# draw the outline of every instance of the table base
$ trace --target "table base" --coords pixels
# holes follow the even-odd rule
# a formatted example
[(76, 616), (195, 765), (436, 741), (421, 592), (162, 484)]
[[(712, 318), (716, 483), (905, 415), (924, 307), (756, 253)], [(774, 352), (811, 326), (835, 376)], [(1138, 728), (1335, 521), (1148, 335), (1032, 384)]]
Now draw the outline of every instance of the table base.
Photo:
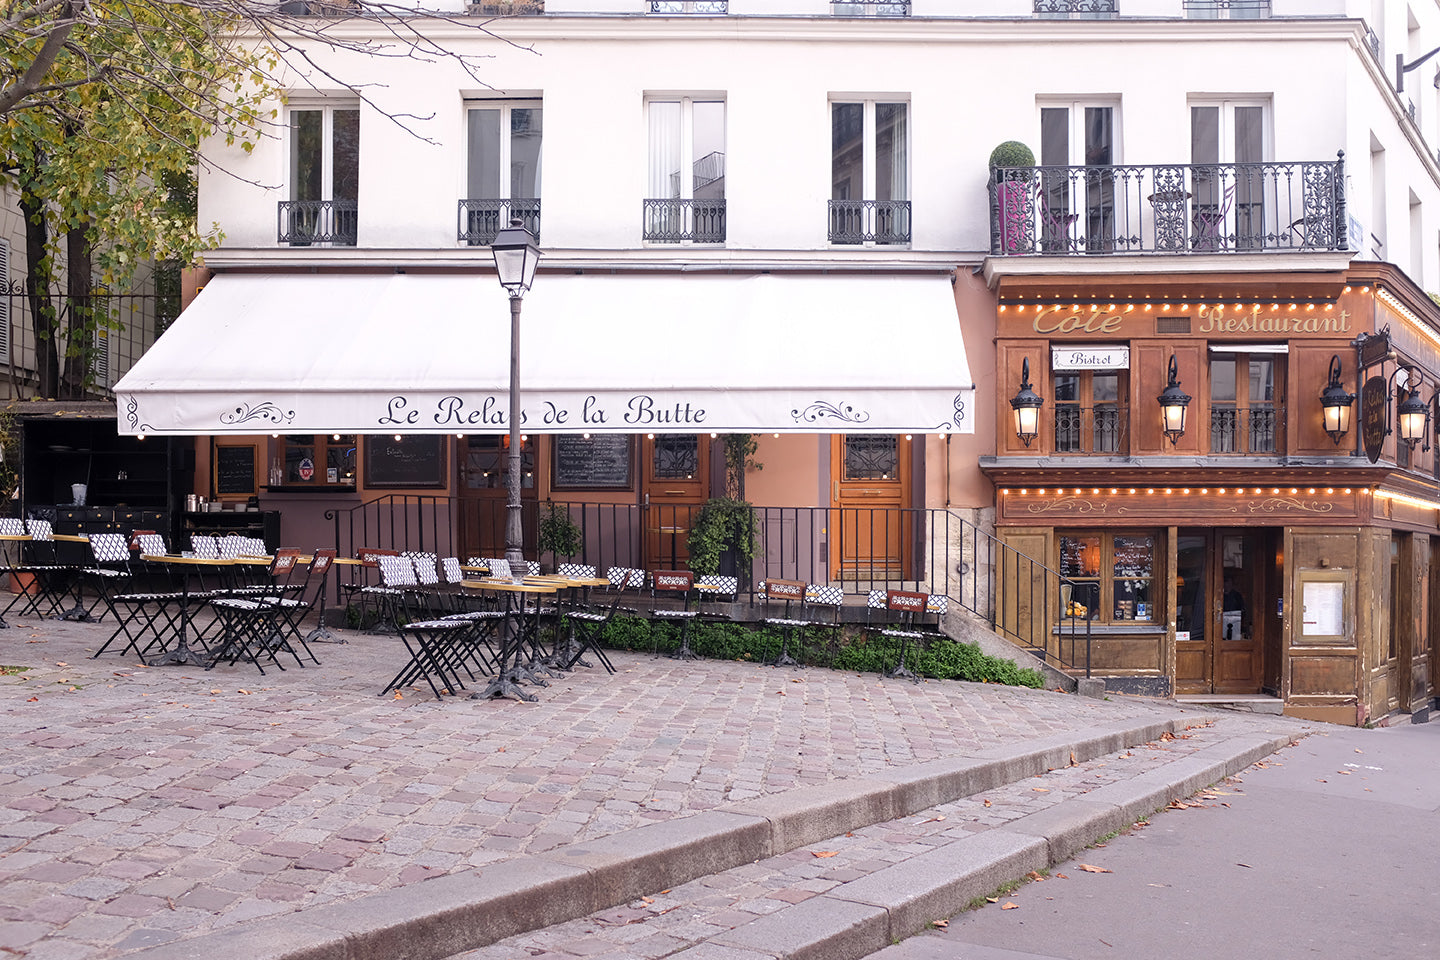
[(511, 678), (505, 676), (493, 677), (484, 690), (470, 694), (469, 699), (476, 700), (493, 699), (511, 697), (528, 702), (538, 702), (538, 697), (527, 693)]

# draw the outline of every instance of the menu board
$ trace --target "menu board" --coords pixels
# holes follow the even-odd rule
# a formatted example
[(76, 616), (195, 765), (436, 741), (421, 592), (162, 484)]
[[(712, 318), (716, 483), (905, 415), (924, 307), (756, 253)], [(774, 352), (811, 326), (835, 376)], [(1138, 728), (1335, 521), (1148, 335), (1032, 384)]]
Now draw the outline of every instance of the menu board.
[(252, 496), (256, 494), (256, 448), (254, 444), (217, 446), (215, 452), (215, 487), (217, 495), (237, 495)]
[(554, 436), (553, 451), (553, 487), (557, 489), (624, 489), (631, 486), (632, 453), (631, 437), (623, 434), (600, 434), (587, 437), (579, 434), (563, 434)]
[(415, 435), (398, 437), (377, 435), (365, 437), (364, 443), (365, 485), (371, 487), (442, 487), (446, 485), (446, 445), (448, 438), (444, 435)]

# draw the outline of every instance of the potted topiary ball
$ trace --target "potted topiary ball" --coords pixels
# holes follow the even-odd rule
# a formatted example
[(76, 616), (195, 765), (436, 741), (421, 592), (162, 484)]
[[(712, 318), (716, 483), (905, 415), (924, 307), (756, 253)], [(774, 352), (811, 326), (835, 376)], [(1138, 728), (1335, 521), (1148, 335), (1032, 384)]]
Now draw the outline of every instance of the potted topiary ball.
[(1030, 251), (1034, 237), (1030, 182), (1034, 176), (1035, 157), (1030, 148), (1022, 142), (1012, 140), (1000, 143), (992, 152), (988, 161), (995, 191), (997, 215), (997, 233), (1000, 251), (1010, 254)]

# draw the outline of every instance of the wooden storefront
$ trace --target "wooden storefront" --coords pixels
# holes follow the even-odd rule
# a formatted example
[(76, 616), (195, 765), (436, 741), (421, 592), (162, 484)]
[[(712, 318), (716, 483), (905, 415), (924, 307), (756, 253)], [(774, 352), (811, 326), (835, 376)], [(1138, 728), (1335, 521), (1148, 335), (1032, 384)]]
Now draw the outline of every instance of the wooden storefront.
[[(1406, 715), (1424, 718), (1436, 692), (1433, 667), (1439, 628), (1440, 454), (1435, 418), (1440, 404), (1440, 310), (1393, 267), (1372, 264), (1343, 273), (1144, 277), (1003, 278), (999, 281), (997, 451), (980, 465), (996, 486), (996, 528), (1001, 539), (1046, 564), (1055, 580), (1052, 643), (1082, 622), (1090, 633), (1089, 669), (1112, 689), (1160, 695), (1278, 698), (1288, 714), (1353, 724)], [(1359, 395), (1364, 381), (1376, 381), (1367, 401), (1355, 398), (1348, 429), (1336, 439), (1326, 431), (1320, 397), (1336, 373), (1341, 393)], [(1024, 374), (1042, 406), (1034, 437), (1019, 436), (1009, 398), (1020, 395)], [(1158, 399), (1172, 382), (1189, 398), (1183, 434), (1165, 435)], [(1414, 446), (1399, 439), (1399, 404), (1414, 393), (1431, 415)], [(1034, 585), (1002, 583), (1000, 594), (1032, 594)]]

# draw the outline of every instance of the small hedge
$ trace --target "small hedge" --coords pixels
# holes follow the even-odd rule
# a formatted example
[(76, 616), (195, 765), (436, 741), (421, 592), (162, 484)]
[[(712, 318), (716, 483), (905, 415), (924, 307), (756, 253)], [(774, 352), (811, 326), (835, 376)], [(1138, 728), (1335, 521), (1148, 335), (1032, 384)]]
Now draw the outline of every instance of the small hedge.
[[(978, 645), (941, 638), (908, 647), (905, 665), (919, 676), (936, 679), (963, 680), (1039, 688), (1045, 684), (1041, 672), (1021, 667), (1011, 661), (983, 654)], [(859, 672), (887, 673), (898, 663), (900, 641), (852, 629), (844, 631), (833, 645), (827, 631), (816, 631), (798, 645), (792, 641), (788, 654), (802, 664)], [(772, 661), (780, 654), (782, 637), (779, 631), (733, 623), (692, 622), (689, 639), (691, 649), (700, 657), (762, 663)], [(635, 616), (617, 616), (607, 625), (600, 641), (612, 649), (669, 653), (679, 648), (680, 624), (658, 622)]]

